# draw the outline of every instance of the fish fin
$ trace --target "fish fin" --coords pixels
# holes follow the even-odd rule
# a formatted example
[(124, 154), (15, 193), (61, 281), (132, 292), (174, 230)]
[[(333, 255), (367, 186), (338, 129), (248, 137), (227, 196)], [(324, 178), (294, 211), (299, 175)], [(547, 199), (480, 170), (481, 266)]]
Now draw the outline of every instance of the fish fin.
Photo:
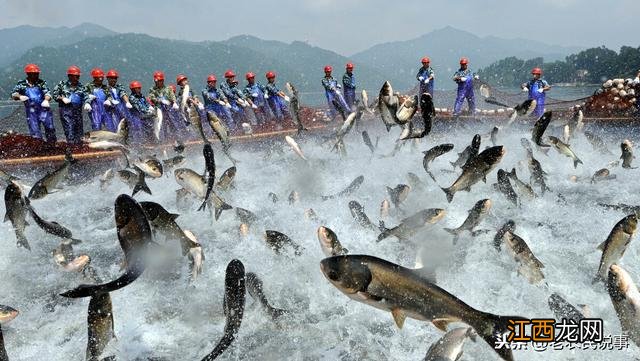
[(457, 229), (449, 228), (443, 228), (444, 230), (453, 235), (457, 235), (458, 234), (458, 230)]
[(577, 168), (577, 165), (580, 164), (585, 164), (578, 158), (576, 158), (573, 163), (574, 163), (574, 168)]
[(178, 214), (170, 213), (169, 216), (171, 220), (175, 220), (181, 215), (179, 214)]
[(223, 203), (220, 207), (216, 207), (215, 210), (215, 214), (214, 216), (216, 221), (218, 220), (221, 214), (224, 210), (228, 210), (233, 208), (232, 206), (228, 204), (223, 202)]
[(603, 251), (605, 250), (606, 242), (606, 240), (605, 240), (596, 247), (598, 250)]
[(444, 318), (440, 318), (442, 319), (436, 319), (432, 320), (432, 323), (435, 327), (444, 332), (447, 332), (447, 328), (450, 322), (455, 322), (455, 320)]
[(71, 240), (71, 244), (74, 245), (76, 245), (82, 243), (82, 240), (74, 238), (69, 239)]
[(8, 212), (6, 212), (4, 218), (3, 222), (6, 222), (10, 220)]
[(450, 191), (450, 188), (442, 188), (441, 186), (441, 188), (445, 194), (447, 199), (448, 203), (451, 203), (453, 199), (454, 195), (455, 194)]
[(391, 310), (392, 315), (396, 325), (399, 329), (402, 329), (405, 320), (407, 316), (406, 315), (402, 310), (398, 308), (395, 308)]
[(204, 211), (206, 208), (207, 201), (206, 200), (204, 201), (203, 202), (197, 210), (198, 211)]

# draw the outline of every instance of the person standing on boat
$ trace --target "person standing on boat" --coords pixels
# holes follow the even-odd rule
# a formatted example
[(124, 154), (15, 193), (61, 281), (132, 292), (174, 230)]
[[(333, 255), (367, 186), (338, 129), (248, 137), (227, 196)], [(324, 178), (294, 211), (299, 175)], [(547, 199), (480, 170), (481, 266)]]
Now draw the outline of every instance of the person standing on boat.
[(135, 144), (141, 144), (152, 139), (153, 125), (153, 121), (156, 114), (156, 110), (142, 93), (142, 87), (140, 82), (134, 79), (129, 85), (131, 92), (128, 98), (132, 106), (132, 107), (129, 111), (129, 116), (128, 120), (130, 141)]
[(206, 89), (202, 90), (202, 95), (206, 111), (213, 111), (225, 124), (230, 125), (233, 121), (230, 110), (231, 106), (223, 92), (217, 88), (217, 78), (213, 73), (207, 76), (207, 85)]
[(342, 80), (344, 92), (344, 98), (346, 103), (349, 107), (350, 111), (355, 111), (354, 107), (356, 98), (356, 86), (355, 77), (353, 73), (354, 65), (350, 62), (346, 64), (345, 70), (345, 74), (343, 76)]
[(255, 74), (252, 72), (248, 72), (245, 76), (248, 83), (244, 89), (244, 96), (248, 99), (255, 105), (254, 112), (258, 125), (261, 125), (267, 122), (271, 117), (271, 112), (267, 103), (266, 88), (260, 83), (255, 81)]
[(534, 77), (529, 81), (522, 84), (523, 91), (528, 91), (528, 98), (536, 100), (536, 108), (532, 114), (537, 117), (544, 115), (545, 99), (546, 97), (545, 92), (552, 88), (550, 86), (545, 80), (541, 78), (542, 74), (541, 68), (536, 67), (532, 69), (531, 73)]
[(100, 130), (103, 126), (107, 131), (116, 132), (117, 128), (117, 124), (109, 113), (105, 107), (109, 107), (113, 106), (111, 93), (108, 86), (104, 82), (104, 71), (98, 67), (91, 70), (91, 75), (94, 80), (86, 85), (84, 90), (86, 97), (84, 108), (89, 114), (92, 126), (92, 130)]
[(465, 99), (468, 101), (469, 111), (472, 115), (475, 114), (475, 99), (473, 85), (473, 80), (479, 78), (477, 74), (473, 73), (468, 67), (468, 59), (464, 57), (459, 60), (460, 67), (459, 70), (454, 73), (453, 80), (458, 85), (457, 92), (457, 96), (455, 101), (453, 116), (459, 116)]
[(16, 101), (20, 101), (24, 103), (28, 127), (32, 137), (42, 139), (42, 135), (40, 126), (44, 126), (46, 141), (54, 143), (56, 139), (55, 129), (53, 121), (53, 115), (50, 108), (51, 95), (49, 90), (45, 81), (39, 78), (40, 74), (40, 68), (35, 64), (27, 64), (24, 69), (26, 75), (26, 79), (19, 81), (14, 87), (12, 93), (12, 99)]
[(325, 76), (322, 80), (322, 84), (325, 90), (325, 93), (329, 107), (329, 113), (330, 121), (333, 121), (339, 112), (345, 116), (351, 111), (340, 90), (342, 87), (332, 76), (332, 67), (328, 64), (324, 69)]
[(149, 101), (158, 109), (162, 112), (163, 120), (162, 129), (160, 133), (160, 139), (165, 140), (178, 137), (185, 126), (184, 121), (178, 117), (178, 113), (179, 107), (176, 101), (175, 91), (169, 86), (165, 86), (164, 82), (165, 78), (164, 73), (160, 71), (156, 71), (153, 75), (154, 83), (154, 87), (151, 88), (148, 95)]
[(424, 93), (429, 93), (433, 99), (434, 83), (434, 77), (435, 75), (433, 70), (430, 66), (430, 57), (423, 57), (421, 60), (422, 65), (419, 69), (417, 73), (416, 78), (419, 83), (419, 88), (420, 96)]
[(112, 106), (107, 108), (107, 110), (110, 114), (115, 124), (119, 124), (121, 119), (125, 118), (126, 119), (128, 115), (128, 110), (132, 108), (125, 90), (124, 86), (118, 83), (118, 79), (119, 75), (117, 71), (111, 68), (106, 74), (107, 81), (112, 99)]
[(67, 74), (68, 80), (59, 82), (52, 92), (53, 99), (58, 102), (60, 119), (62, 124), (67, 143), (76, 144), (81, 144), (84, 133), (82, 107), (86, 97), (83, 86), (80, 82), (81, 69), (74, 65), (67, 68)]
[(235, 78), (236, 74), (231, 70), (227, 70), (224, 75), (226, 80), (221, 86), (221, 90), (224, 94), (231, 106), (232, 121), (228, 125), (229, 129), (233, 131), (244, 121), (244, 107), (247, 107), (249, 104), (242, 91), (237, 88), (238, 82)]
[(266, 94), (267, 100), (272, 112), (272, 113), (277, 123), (282, 123), (285, 117), (290, 117), (289, 113), (287, 105), (286, 106), (285, 101), (289, 101), (289, 98), (280, 90), (276, 84), (276, 74), (272, 71), (268, 71), (265, 76), (267, 77)]

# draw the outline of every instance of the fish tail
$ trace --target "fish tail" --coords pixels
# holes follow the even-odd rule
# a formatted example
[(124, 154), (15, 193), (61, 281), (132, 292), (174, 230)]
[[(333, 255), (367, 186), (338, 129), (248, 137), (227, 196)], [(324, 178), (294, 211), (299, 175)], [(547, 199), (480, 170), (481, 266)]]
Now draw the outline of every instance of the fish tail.
[(25, 235), (21, 232), (16, 231), (17, 245), (20, 247), (22, 247), (30, 251), (31, 251), (31, 249), (28, 241)]
[(518, 316), (503, 316), (481, 312), (481, 316), (469, 323), (482, 338), (490, 345), (503, 360), (513, 361), (514, 359), (511, 349), (504, 347), (497, 349), (495, 347), (497, 343), (501, 341), (502, 335), (508, 332), (509, 321), (526, 320), (528, 319)]
[(216, 207), (214, 216), (216, 221), (218, 220), (221, 214), (224, 210), (228, 210), (233, 208), (232, 206), (224, 202), (223, 203), (220, 207)]
[(386, 228), (384, 221), (381, 220), (380, 219), (378, 228), (381, 233), (378, 235), (377, 242), (379, 242), (384, 239), (388, 237), (390, 234), (389, 230), (390, 229)]
[(445, 194), (448, 202), (451, 203), (453, 199), (454, 195), (454, 191), (453, 193), (450, 188), (442, 188), (441, 186), (441, 188)]
[(133, 189), (132, 196), (136, 196), (134, 195), (141, 191), (142, 191), (149, 194), (149, 195), (153, 195), (151, 191), (146, 183), (144, 173), (145, 172), (139, 171), (138, 177), (139, 177), (137, 182)]
[(580, 164), (584, 164), (579, 158), (575, 158), (574, 161), (574, 168), (577, 168), (577, 165)]
[(200, 211), (204, 211), (206, 208), (207, 201), (204, 201), (201, 205), (197, 210)]

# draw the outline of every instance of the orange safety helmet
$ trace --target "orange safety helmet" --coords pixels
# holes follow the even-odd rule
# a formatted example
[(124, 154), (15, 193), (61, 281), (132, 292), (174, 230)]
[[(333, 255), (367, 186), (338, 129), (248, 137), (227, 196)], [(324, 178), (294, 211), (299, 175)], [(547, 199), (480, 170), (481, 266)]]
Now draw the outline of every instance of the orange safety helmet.
[(224, 73), (224, 77), (227, 78), (232, 78), (236, 76), (236, 75), (233, 71), (229, 69), (230, 70), (228, 70)]
[(252, 72), (247, 72), (245, 76), (246, 80), (253, 79), (255, 78), (255, 74)]
[(139, 81), (135, 80), (131, 82), (130, 83), (130, 88), (131, 90), (136, 89), (140, 89), (141, 87), (141, 83)]
[(332, 67), (329, 65), (328, 65), (324, 67), (324, 72), (327, 73), (328, 73), (332, 72)]
[(462, 57), (459, 62), (461, 66), (462, 65), (468, 64), (468, 59), (466, 57)]
[(352, 70), (354, 67), (353, 63), (350, 62), (346, 64), (346, 69), (348, 70)]
[(154, 81), (165, 80), (165, 77), (163, 72), (159, 71), (155, 71), (153, 74), (153, 77)]
[(181, 81), (188, 79), (184, 74), (178, 74), (176, 78), (176, 84), (180, 84)]
[(118, 72), (116, 70), (112, 69), (111, 69), (107, 72), (106, 77), (109, 78), (118, 78), (119, 76)]
[(102, 78), (104, 77), (104, 73), (102, 69), (99, 68), (95, 68), (91, 70), (91, 76), (94, 78)]
[(542, 68), (536, 67), (532, 69), (531, 74), (536, 75), (542, 75), (542, 70), (540, 69)]
[(428, 57), (424, 57), (421, 59), (421, 63), (425, 64), (426, 62), (427, 64), (430, 63), (430, 58)]
[(208, 81), (206, 82), (216, 82), (217, 80), (215, 75), (214, 74), (210, 74), (210, 76), (209, 74), (206, 80)]
[(80, 68), (74, 65), (71, 65), (67, 70), (67, 75), (71, 75), (80, 76), (81, 74)]
[(268, 71), (265, 76), (267, 80), (268, 79), (271, 79), (276, 77), (276, 76), (275, 72), (271, 71)]
[(27, 64), (24, 69), (24, 72), (28, 74), (29, 73), (40, 73), (40, 71), (39, 67), (35, 64)]

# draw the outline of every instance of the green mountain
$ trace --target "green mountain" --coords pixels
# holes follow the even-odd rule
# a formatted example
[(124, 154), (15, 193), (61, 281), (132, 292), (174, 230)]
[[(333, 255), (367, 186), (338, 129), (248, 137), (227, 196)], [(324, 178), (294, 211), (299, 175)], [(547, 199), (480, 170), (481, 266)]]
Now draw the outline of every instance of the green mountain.
[(638, 70), (638, 59), (640, 59), (640, 47), (636, 48), (625, 46), (618, 52), (603, 47), (591, 48), (568, 56), (561, 60), (546, 62), (540, 57), (527, 60), (523, 60), (517, 57), (510, 57), (497, 61), (478, 72), (483, 79), (494, 85), (510, 87), (518, 86), (530, 78), (530, 70), (534, 67), (543, 67), (544, 77), (549, 83), (579, 83), (598, 84), (607, 79), (616, 78), (625, 78), (634, 77)]
[(460, 57), (464, 56), (469, 58), (471, 69), (479, 69), (507, 56), (516, 56), (522, 58), (530, 58), (542, 56), (550, 60), (561, 59), (567, 55), (581, 50), (580, 48), (555, 46), (535, 41), (522, 39), (504, 39), (490, 36), (481, 38), (471, 33), (450, 27), (445, 27), (411, 40), (391, 42), (377, 45), (351, 56), (355, 62), (373, 65), (389, 77), (403, 80), (393, 85), (402, 89), (415, 85), (415, 74), (420, 66), (420, 59), (425, 55), (430, 57), (437, 76), (436, 88), (452, 88), (456, 85), (449, 80), (453, 72), (457, 70)]
[[(266, 41), (251, 37), (233, 38), (223, 42), (195, 42), (161, 39), (139, 34), (117, 34), (96, 39), (91, 37), (73, 44), (54, 47), (37, 47), (29, 50), (10, 65), (0, 71), (0, 97), (6, 99), (15, 83), (24, 77), (22, 70), (23, 65), (30, 62), (38, 63), (43, 71), (42, 76), (52, 86), (60, 80), (66, 78), (65, 73), (67, 67), (72, 64), (78, 65), (83, 71), (82, 82), (89, 81), (88, 73), (92, 67), (115, 68), (120, 72), (123, 84), (133, 79), (140, 80), (145, 88), (152, 86), (152, 73), (160, 68), (172, 83), (178, 73), (183, 73), (190, 77), (193, 90), (199, 91), (204, 87), (207, 74), (214, 73), (221, 79), (224, 71), (230, 68), (234, 69), (244, 85), (244, 74), (249, 71), (255, 72), (263, 83), (265, 72), (272, 69), (278, 73), (281, 86), (288, 80), (297, 86), (303, 94), (304, 102), (320, 102), (323, 97), (320, 81), (323, 75), (322, 67), (327, 64), (332, 64), (336, 70), (334, 75), (340, 78), (344, 72), (342, 67), (348, 60), (338, 54), (300, 42), (286, 43)], [(370, 92), (376, 92), (385, 78), (376, 70), (364, 65), (358, 68), (359, 77)]]
[(72, 44), (87, 38), (93, 37), (97, 37), (115, 34), (115, 32), (98, 25), (88, 23), (84, 23), (74, 27), (60, 27), (56, 28), (48, 27), (37, 27), (25, 25), (12, 28), (0, 29), (0, 68), (8, 65), (30, 49), (39, 46), (55, 46)]

